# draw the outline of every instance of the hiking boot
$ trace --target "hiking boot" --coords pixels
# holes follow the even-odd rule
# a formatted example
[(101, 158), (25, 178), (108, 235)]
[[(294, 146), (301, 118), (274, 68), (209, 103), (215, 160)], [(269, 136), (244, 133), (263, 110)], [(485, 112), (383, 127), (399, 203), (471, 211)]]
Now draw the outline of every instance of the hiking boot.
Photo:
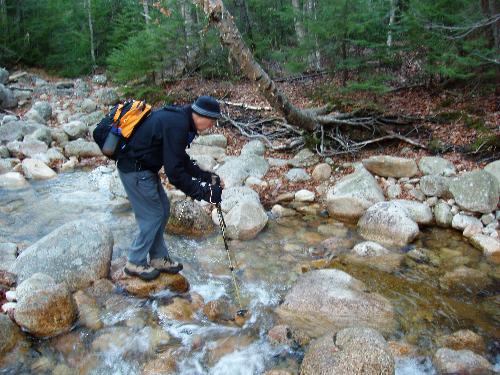
[(127, 262), (124, 268), (124, 272), (130, 276), (136, 276), (143, 280), (148, 281), (153, 280), (159, 276), (160, 272), (151, 266), (147, 266), (137, 265), (127, 261)]
[(173, 274), (175, 274), (179, 272), (183, 269), (183, 267), (182, 263), (172, 261), (169, 257), (162, 257), (164, 258), (159, 258), (151, 259), (150, 264), (150, 266), (159, 271), (162, 272)]

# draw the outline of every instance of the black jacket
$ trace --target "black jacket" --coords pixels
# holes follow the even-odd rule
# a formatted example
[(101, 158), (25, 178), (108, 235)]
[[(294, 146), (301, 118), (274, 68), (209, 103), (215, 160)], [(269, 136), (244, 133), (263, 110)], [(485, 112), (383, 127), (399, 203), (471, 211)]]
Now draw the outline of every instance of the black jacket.
[(139, 161), (142, 167), (157, 172), (164, 166), (165, 173), (172, 184), (189, 196), (199, 200), (203, 199), (206, 188), (201, 184), (202, 180), (209, 183), (210, 173), (202, 170), (187, 156), (186, 149), (197, 134), (193, 120), (191, 106), (183, 107), (166, 107), (152, 112), (149, 116), (134, 132), (123, 152), (118, 157), (118, 168), (123, 172), (130, 172), (135, 170), (134, 165), (135, 160)]

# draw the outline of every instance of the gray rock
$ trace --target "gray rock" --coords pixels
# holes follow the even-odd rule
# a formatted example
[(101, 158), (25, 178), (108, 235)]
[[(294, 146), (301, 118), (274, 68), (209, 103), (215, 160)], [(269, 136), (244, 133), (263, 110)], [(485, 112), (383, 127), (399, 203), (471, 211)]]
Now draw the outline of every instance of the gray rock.
[(212, 233), (215, 229), (214, 223), (213, 223), (211, 218), (203, 208), (197, 203), (191, 200), (185, 199), (186, 200), (172, 202), (170, 209), (170, 217), (166, 229), (168, 233), (186, 236), (203, 236)]
[(242, 201), (245, 200), (251, 200), (260, 205), (260, 199), (258, 193), (248, 187), (244, 186), (238, 186), (236, 187), (231, 187), (223, 189), (221, 207), (224, 212), (228, 212)]
[(11, 189), (23, 188), (27, 185), (27, 181), (25, 180), (24, 176), (17, 172), (9, 172), (4, 174), (0, 174), (0, 188)]
[(287, 165), (288, 163), (289, 162), (285, 159), (271, 158), (269, 158), (267, 159), (270, 167), (283, 167)]
[(194, 143), (192, 143), (190, 147), (186, 150), (189, 156), (194, 158), (198, 155), (208, 155), (212, 157), (218, 161), (222, 161), (226, 156), (225, 152), (225, 148)]
[(88, 83), (81, 79), (76, 79), (74, 85), (74, 93), (76, 97), (81, 98), (88, 97), (88, 96), (90, 92), (90, 87)]
[(419, 202), (407, 200), (398, 199), (397, 200), (390, 201), (403, 207), (408, 213), (410, 218), (418, 224), (427, 225), (431, 224), (433, 220), (433, 217), (431, 208), (425, 204)]
[(31, 141), (32, 140), (41, 141), (48, 145), (50, 145), (52, 138), (51, 129), (46, 126), (42, 125), (32, 133), (25, 136), (23, 140), (25, 142)]
[(494, 211), (498, 203), (500, 191), (500, 186), (494, 176), (488, 172), (481, 170), (469, 172), (451, 180), (450, 185), (450, 191), (457, 204), (463, 209), (475, 212), (488, 213)]
[(482, 228), (482, 224), (480, 220), (472, 216), (470, 216), (462, 214), (457, 214), (453, 216), (452, 223), (451, 223), (453, 228), (462, 231), (468, 226), (470, 225), (474, 226), (478, 226)]
[(102, 153), (98, 145), (94, 142), (90, 142), (83, 140), (81, 138), (70, 142), (64, 146), (64, 152), (67, 157), (73, 156), (80, 157), (93, 157), (102, 156)]
[(413, 159), (402, 158), (382, 155), (377, 156), (373, 156), (362, 161), (364, 167), (370, 172), (377, 175), (385, 177), (394, 177), (398, 178), (403, 177), (414, 177), (418, 172), (417, 165)]
[(68, 136), (70, 140), (75, 140), (79, 138), (84, 138), (86, 135), (88, 131), (87, 127), (83, 122), (79, 121), (73, 121), (63, 125), (62, 128), (64, 131)]
[(38, 111), (33, 108), (32, 108), (27, 112), (25, 113), (24, 118), (26, 121), (31, 122), (45, 124), (46, 122)]
[[(72, 295), (65, 284), (48, 283), (44, 285), (30, 285), (30, 287), (25, 289), (30, 291), (23, 294), (18, 300), (14, 313), (14, 317), (17, 323), (25, 330), (34, 336), (42, 338), (55, 336), (69, 331), (77, 317), (77, 308)], [(32, 284), (31, 279), (28, 279), (23, 282)], [(23, 288), (23, 283), (21, 283), (20, 288)]]
[(51, 148), (47, 151), (46, 155), (49, 161), (49, 164), (51, 164), (55, 162), (64, 161), (62, 162), (66, 161), (66, 159), (64, 155), (56, 148)]
[(0, 243), (0, 269), (7, 270), (8, 270), (15, 260), (17, 255), (17, 245), (14, 243)]
[(98, 89), (95, 93), (95, 95), (99, 102), (104, 105), (114, 105), (118, 103), (119, 101), (119, 97), (116, 91), (116, 90), (109, 88), (101, 88), (103, 89)]
[(92, 82), (99, 85), (106, 85), (107, 81), (107, 79), (106, 75), (94, 75), (92, 78)]
[(434, 207), (434, 214), (436, 222), (437, 225), (441, 227), (451, 227), (452, 222), (453, 218), (453, 214), (451, 212), (451, 208), (447, 203), (443, 202), (438, 202)]
[(53, 128), (52, 130), (51, 128), (51, 134), (52, 140), (56, 142), (59, 146), (63, 147), (69, 142), (69, 138), (67, 134), (61, 129), (57, 128)]
[(83, 100), (81, 104), (81, 108), (84, 113), (91, 113), (97, 110), (97, 104), (91, 99), (87, 98)]
[(422, 157), (418, 164), (419, 168), (424, 175), (432, 175), (451, 176), (455, 174), (456, 172), (455, 166), (449, 161), (443, 158), (439, 157)]
[(17, 121), (20, 119), (15, 115), (4, 115), (0, 122), (0, 125), (7, 124), (8, 122)]
[(30, 179), (39, 180), (44, 180), (53, 178), (57, 177), (57, 174), (41, 160), (27, 158), (22, 161), (22, 166), (23, 172), (26, 178)]
[(8, 316), (4, 314), (0, 314), (0, 332), (3, 332), (0, 336), (0, 355), (7, 353), (14, 348), (17, 343), (22, 337), (21, 332), (18, 327)]
[(308, 272), (300, 276), (296, 283), (288, 293), (283, 303), (278, 307), (276, 311), (281, 321), (296, 329), (303, 329), (312, 337), (318, 337), (330, 330), (339, 330), (347, 327), (358, 326), (364, 326), (376, 329), (384, 333), (389, 333), (395, 331), (396, 323), (394, 313), (391, 303), (387, 299), (376, 293), (367, 293), (363, 283), (342, 271), (334, 269), (322, 269)]
[(420, 188), (423, 193), (427, 196), (431, 196), (447, 198), (450, 196), (449, 187), (449, 179), (445, 177), (438, 175), (426, 175), (421, 178), (420, 183)]
[(408, 193), (409, 195), (419, 201), (422, 202), (426, 199), (426, 197), (419, 188), (413, 188), (408, 191)]
[(493, 375), (493, 367), (485, 358), (468, 350), (460, 350), (456, 351), (448, 348), (440, 348), (434, 355), (433, 362), (440, 374), (456, 374), (479, 375), (486, 375), (490, 374)]
[(18, 101), (11, 90), (2, 84), (0, 84), (0, 109), (12, 109), (17, 107), (18, 103)]
[(111, 194), (115, 197), (125, 198), (128, 199), (128, 197), (122, 183), (120, 178), (119, 177), (117, 169), (116, 171), (115, 171), (111, 174), (109, 182), (109, 190)]
[(44, 121), (45, 121), (49, 120), (52, 116), (52, 108), (50, 104), (48, 102), (44, 101), (38, 101), (33, 104), (32, 109), (33, 109), (38, 112)]
[(0, 143), (4, 143), (13, 141), (18, 140), (22, 140), (24, 135), (22, 128), (19, 121), (14, 121), (6, 123), (0, 126)]
[(261, 178), (266, 174), (270, 166), (264, 158), (256, 155), (242, 155), (242, 156), (230, 159), (224, 163), (221, 167), (217, 169), (217, 173), (223, 181), (226, 187), (241, 186), (247, 178), (251, 176)]
[(389, 185), (387, 188), (387, 197), (390, 199), (395, 199), (399, 197), (401, 195), (402, 191), (401, 186), (398, 184), (392, 184), (394, 185)]
[(375, 330), (363, 327), (351, 327), (342, 330), (335, 334), (328, 334), (312, 342), (307, 351), (302, 362), (300, 372), (301, 375), (351, 375), (355, 374), (372, 375), (392, 375), (395, 371), (395, 362), (388, 345), (382, 335)]
[(0, 84), (3, 84), (7, 83), (9, 77), (9, 73), (6, 69), (2, 68), (0, 68)]
[(198, 154), (197, 155), (193, 155), (192, 159), (194, 159), (194, 160), (202, 170), (207, 171), (213, 172), (215, 167), (217, 163), (214, 158), (208, 155), (204, 155)]
[(11, 155), (17, 158), (33, 157), (35, 155), (41, 153), (45, 153), (48, 149), (47, 144), (42, 141), (36, 140), (31, 140), (24, 142), (15, 141), (7, 143), (7, 147)]
[(419, 233), (419, 229), (417, 223), (411, 219), (409, 212), (399, 204), (390, 202), (379, 202), (370, 207), (359, 220), (357, 225), (358, 231), (365, 239), (388, 245), (404, 246), (414, 240)]
[(322, 163), (317, 165), (314, 169), (312, 173), (312, 176), (315, 181), (325, 181), (329, 179), (331, 177), (332, 169), (330, 165), (326, 163)]
[(318, 163), (319, 159), (318, 155), (317, 155), (308, 149), (303, 149), (297, 153), (292, 159), (288, 160), (288, 164), (296, 168), (303, 168), (312, 166)]
[(292, 182), (296, 182), (307, 181), (311, 179), (310, 175), (307, 173), (305, 169), (299, 168), (292, 168), (286, 173), (285, 178), (290, 181)]
[(261, 141), (257, 140), (253, 140), (244, 145), (242, 149), (241, 150), (241, 155), (254, 155), (263, 156), (266, 150), (266, 147)]
[(370, 206), (385, 199), (383, 192), (374, 177), (364, 168), (360, 167), (353, 173), (342, 178), (333, 188), (328, 190), (326, 200), (327, 209), (330, 215), (333, 217), (345, 220), (356, 220), (360, 218)]
[(209, 134), (211, 135), (206, 135), (197, 137), (193, 142), (193, 144), (197, 144), (201, 145), (218, 147), (221, 148), (225, 149), (227, 146), (227, 139), (224, 135), (220, 134)]
[(8, 149), (5, 145), (0, 145), (0, 159), (9, 158), (10, 158), (10, 153)]
[(470, 238), (471, 244), (476, 248), (482, 251), (484, 255), (488, 258), (489, 261), (496, 264), (500, 264), (500, 240), (497, 238), (493, 238), (489, 236), (481, 234), (476, 234)]
[[(228, 237), (232, 239), (247, 240), (255, 238), (260, 231), (265, 227), (268, 221), (268, 217), (257, 196), (257, 199), (251, 194), (242, 195), (238, 197), (234, 197), (234, 191), (225, 193), (233, 195), (233, 197), (226, 205), (222, 206), (222, 210), (227, 209), (228, 205), (231, 208), (225, 212), (224, 218), (227, 226), (226, 232)], [(212, 212), (212, 219), (214, 223), (218, 225), (219, 221), (215, 208)], [(252, 190), (246, 187), (242, 187), (238, 189), (242, 191), (245, 189)], [(224, 201), (224, 191), (223, 193), (223, 203)]]
[(104, 114), (100, 109), (89, 114), (82, 116), (78, 119), (78, 121), (82, 121), (84, 123), (88, 126), (94, 126), (100, 122), (104, 116)]
[(496, 160), (496, 161), (490, 163), (484, 167), (484, 170), (493, 175), (496, 179), (500, 187), (500, 160)]
[(10, 271), (17, 274), (19, 283), (36, 273), (45, 273), (52, 276), (56, 282), (66, 282), (71, 291), (87, 287), (94, 281), (108, 276), (113, 245), (113, 238), (111, 232), (107, 226), (93, 220), (79, 220), (66, 224), (45, 236), (22, 252), (15, 262)]
[(495, 221), (495, 215), (492, 213), (488, 213), (490, 214), (485, 214), (481, 216), (481, 220), (484, 225), (488, 225), (493, 222)]
[(6, 173), (12, 171), (20, 162), (20, 160), (16, 158), (7, 158), (3, 159), (0, 159), (0, 174)]

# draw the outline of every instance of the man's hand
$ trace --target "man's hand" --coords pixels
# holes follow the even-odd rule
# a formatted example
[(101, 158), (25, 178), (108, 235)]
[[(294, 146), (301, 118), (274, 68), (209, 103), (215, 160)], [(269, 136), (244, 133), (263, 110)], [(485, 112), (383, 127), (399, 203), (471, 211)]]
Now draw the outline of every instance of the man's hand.
[(222, 190), (223, 190), (221, 186), (216, 184), (211, 184), (206, 186), (204, 196), (204, 200), (212, 204), (216, 204), (221, 203), (222, 199), (221, 197), (222, 195)]
[(214, 185), (221, 185), (221, 181), (220, 176), (219, 176), (215, 173), (211, 173), (211, 179), (210, 183)]

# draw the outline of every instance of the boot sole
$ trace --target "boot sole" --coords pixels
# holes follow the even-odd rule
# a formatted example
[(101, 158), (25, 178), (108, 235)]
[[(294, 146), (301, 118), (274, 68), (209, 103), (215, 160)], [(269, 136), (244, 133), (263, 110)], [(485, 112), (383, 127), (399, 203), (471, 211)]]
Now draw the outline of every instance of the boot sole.
[(183, 268), (183, 265), (179, 265), (179, 266), (167, 268), (161, 269), (156, 269), (160, 272), (171, 274), (176, 274), (180, 272)]
[(135, 276), (145, 281), (150, 281), (156, 279), (160, 274), (159, 272), (148, 274), (131, 271), (126, 268), (124, 268), (124, 272), (129, 276)]

